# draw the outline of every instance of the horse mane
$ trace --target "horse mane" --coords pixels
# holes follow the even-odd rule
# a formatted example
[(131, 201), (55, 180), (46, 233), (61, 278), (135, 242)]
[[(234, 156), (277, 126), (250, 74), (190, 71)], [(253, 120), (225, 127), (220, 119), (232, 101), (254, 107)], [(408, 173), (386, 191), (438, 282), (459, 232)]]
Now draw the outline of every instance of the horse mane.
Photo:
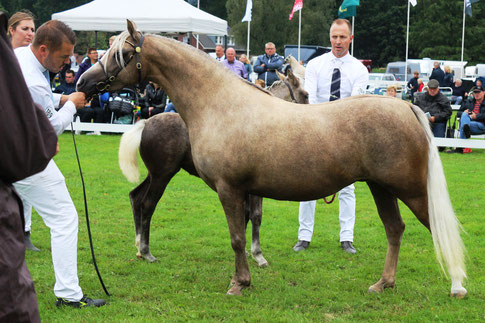
[[(243, 79), (244, 82), (253, 87), (271, 96), (275, 96), (273, 94), (266, 89), (263, 88), (247, 80), (245, 80)], [(282, 81), (277, 81), (280, 82)]]
[[(203, 61), (203, 63), (211, 64), (215, 67), (216, 66), (223, 67), (220, 63), (211, 58), (208, 54), (189, 45), (170, 38), (164, 37), (159, 35), (151, 34), (145, 34), (158, 38), (165, 40), (163, 41), (172, 42), (178, 46), (182, 46), (193, 54), (197, 55), (199, 59)], [(112, 50), (117, 51), (119, 55), (115, 55), (115, 59), (120, 66), (124, 66), (124, 59), (122, 54), (122, 50), (125, 43), (130, 35), (128, 31), (124, 31), (116, 37), (108, 51), (102, 58), (110, 56), (106, 54)], [(241, 81), (251, 86), (268, 95), (273, 96), (273, 94), (267, 90), (247, 80), (240, 78), (227, 68), (217, 68), (219, 71), (236, 78)], [(104, 60), (103, 63), (107, 63)]]

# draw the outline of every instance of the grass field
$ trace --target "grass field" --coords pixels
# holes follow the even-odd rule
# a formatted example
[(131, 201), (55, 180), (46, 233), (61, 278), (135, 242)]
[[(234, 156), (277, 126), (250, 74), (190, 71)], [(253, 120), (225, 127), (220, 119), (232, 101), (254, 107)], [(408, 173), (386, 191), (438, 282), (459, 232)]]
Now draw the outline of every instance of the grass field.
[[(56, 309), (53, 291), (54, 277), (51, 260), (49, 232), (38, 215), (33, 216), (33, 242), (43, 250), (39, 253), (27, 252), (26, 259), (35, 283), (41, 316), (45, 322), (172, 322), (195, 321), (268, 322), (352, 321), (459, 322), (485, 321), (485, 176), (482, 169), (485, 162), (485, 151), (474, 150), (471, 155), (441, 154), (453, 205), (466, 233), (462, 235), (467, 249), (468, 297), (462, 300), (449, 298), (450, 281), (443, 275), (435, 258), (431, 235), (401, 203), (401, 212), (407, 226), (403, 238), (395, 288), (378, 295), (367, 293), (367, 288), (378, 280), (382, 272), (387, 245), (385, 233), (370, 192), (365, 183), (356, 183), (357, 209), (354, 243), (358, 251), (356, 255), (345, 254), (339, 247), (338, 202), (327, 206), (318, 201), (314, 237), (309, 249), (298, 254), (291, 250), (297, 239), (298, 221), (298, 202), (264, 200), (261, 246), (270, 267), (261, 269), (250, 259), (252, 286), (244, 291), (242, 298), (224, 295), (234, 272), (234, 257), (225, 218), (216, 194), (199, 179), (181, 171), (169, 185), (153, 217), (151, 229), (151, 252), (159, 261), (150, 263), (137, 259), (134, 244), (134, 228), (128, 194), (134, 186), (126, 181), (118, 168), (117, 155), (119, 135), (97, 136), (76, 136), (87, 189), (89, 212), (98, 265), (106, 285), (112, 296), (107, 298), (108, 306), (96, 309)], [(92, 264), (85, 221), (81, 184), (70, 133), (60, 136), (60, 152), (55, 159), (64, 176), (79, 214), (78, 272), (84, 293), (95, 298), (105, 298)], [(147, 171), (141, 167), (143, 177)]]

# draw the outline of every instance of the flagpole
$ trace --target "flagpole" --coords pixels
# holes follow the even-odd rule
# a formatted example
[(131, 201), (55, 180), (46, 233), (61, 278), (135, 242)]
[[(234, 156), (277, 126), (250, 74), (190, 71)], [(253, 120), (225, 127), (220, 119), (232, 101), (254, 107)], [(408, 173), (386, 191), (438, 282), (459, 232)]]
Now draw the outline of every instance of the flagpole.
[(250, 46), (249, 48), (250, 42), (250, 21), (248, 21), (248, 30), (247, 34), (248, 32), (247, 39), (247, 57), (249, 60), (249, 52), (250, 50), (249, 51)]
[(300, 51), (301, 35), (301, 15), (302, 9), (300, 9), (299, 12), (299, 25), (298, 42), (298, 62), (300, 62)]
[[(199, 48), (199, 34), (197, 34), (196, 37), (196, 44), (197, 42), (196, 47), (198, 50)], [(198, 0), (197, 5), (198, 10), (200, 7), (200, 0)]]
[[(463, 65), (464, 55), (464, 43), (465, 33), (465, 29), (466, 13), (465, 15), (466, 7), (466, 0), (464, 0), (463, 3), (464, 3), (463, 16), (463, 20), (462, 37), (462, 41), (461, 56), (462, 69), (465, 67)], [(462, 75), (464, 76), (464, 71), (462, 70)]]
[(410, 12), (410, 1), (408, 1), (407, 21), (407, 26), (406, 41), (406, 45), (405, 64), (405, 76), (404, 81), (407, 85), (407, 77), (408, 59), (408, 48), (409, 34), (409, 30)]
[[(352, 35), (354, 35), (354, 28), (355, 20), (355, 16), (352, 16)], [(352, 41), (351, 46), (351, 54), (353, 57), (354, 47), (354, 41)]]

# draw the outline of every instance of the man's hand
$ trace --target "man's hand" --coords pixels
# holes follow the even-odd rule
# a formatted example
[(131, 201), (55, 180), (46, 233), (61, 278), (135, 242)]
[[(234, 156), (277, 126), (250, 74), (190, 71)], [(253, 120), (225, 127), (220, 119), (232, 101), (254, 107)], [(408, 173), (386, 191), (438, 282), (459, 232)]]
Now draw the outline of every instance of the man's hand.
[(68, 100), (73, 102), (78, 110), (84, 108), (86, 101), (86, 97), (85, 93), (81, 92), (74, 92), (68, 96)]
[(59, 144), (57, 141), (56, 146), (56, 150), (55, 155), (57, 155), (58, 154), (60, 150), (59, 148)]
[(469, 115), (471, 120), (475, 120), (477, 116), (474, 112), (470, 112), (472, 113)]
[(430, 122), (433, 123), (435, 122), (435, 116), (431, 116), (429, 119)]

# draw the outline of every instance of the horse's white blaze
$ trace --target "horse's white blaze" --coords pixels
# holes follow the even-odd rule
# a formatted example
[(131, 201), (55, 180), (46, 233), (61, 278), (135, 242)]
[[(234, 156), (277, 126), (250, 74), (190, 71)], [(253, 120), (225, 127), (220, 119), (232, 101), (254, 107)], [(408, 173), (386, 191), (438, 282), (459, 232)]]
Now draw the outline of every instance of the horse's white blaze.
[(146, 120), (140, 120), (128, 131), (123, 134), (120, 141), (119, 154), (119, 165), (122, 172), (129, 182), (135, 183), (139, 181), (139, 173), (138, 166), (137, 151), (140, 145), (142, 132), (145, 126)]
[(429, 122), (424, 114), (419, 107), (413, 106), (414, 111), (426, 133), (429, 147), (428, 176), (427, 187), (428, 195), (428, 207), (430, 224), (436, 255), (443, 271), (446, 272), (443, 266), (443, 259), (445, 263), (452, 281), (452, 292), (461, 292), (466, 294), (466, 290), (460, 285), (466, 277), (464, 258), (464, 246), (460, 236), (461, 227), (454, 213), (449, 196), (443, 169), (442, 164), (437, 149), (432, 142), (433, 136), (429, 126)]

